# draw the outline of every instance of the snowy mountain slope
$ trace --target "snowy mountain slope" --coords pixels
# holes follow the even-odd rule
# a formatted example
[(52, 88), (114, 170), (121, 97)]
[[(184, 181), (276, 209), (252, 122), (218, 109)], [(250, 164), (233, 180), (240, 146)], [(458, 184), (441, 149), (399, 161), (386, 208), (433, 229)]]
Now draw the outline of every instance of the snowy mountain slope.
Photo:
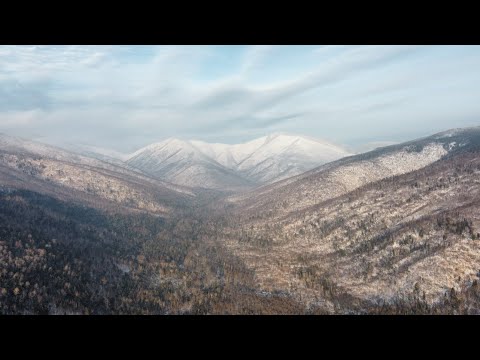
[(189, 142), (176, 139), (168, 139), (162, 142), (150, 145), (136, 152), (128, 159), (127, 164), (165, 180), (178, 184), (186, 186), (216, 189), (226, 189), (230, 188), (234, 189), (247, 187), (253, 183), (241, 177), (231, 170), (223, 166), (212, 158), (206, 155), (194, 145)]
[(127, 168), (123, 162), (110, 159), (113, 161), (105, 161), (102, 159), (89, 156), (84, 151), (82, 155), (79, 149), (75, 149), (78, 151), (71, 151), (58, 147), (34, 141), (8, 135), (0, 134), (0, 151), (10, 153), (36, 155), (52, 159), (82, 164), (110, 170), (119, 171), (124, 170), (130, 172), (133, 170)]
[(375, 181), (411, 172), (422, 168), (444, 158), (460, 152), (476, 151), (480, 146), (480, 127), (454, 130), (399, 144), (381, 148), (365, 153), (347, 157), (328, 163), (296, 176), (285, 179), (275, 183), (266, 185), (246, 193), (230, 197), (230, 201), (244, 207), (253, 212), (261, 212), (270, 211), (275, 212), (277, 216), (283, 216), (288, 213), (304, 209), (345, 194)]
[(119, 209), (119, 205), (125, 209), (145, 211), (165, 216), (169, 215), (175, 209), (183, 206), (186, 201), (196, 195), (190, 189), (167, 183), (136, 171), (129, 170), (124, 166), (117, 166), (113, 164), (66, 151), (62, 149), (36, 142), (8, 136), (0, 135), (0, 186), (16, 189), (24, 189), (74, 201), (88, 203), (96, 207), (109, 207), (113, 209)]
[(267, 137), (263, 137), (244, 143), (231, 145), (227, 144), (213, 143), (212, 144), (201, 141), (189, 141), (192, 144), (205, 154), (224, 166), (231, 169), (236, 169), (239, 163), (252, 154), (263, 145), (264, 145)]
[[(382, 299), (389, 304), (416, 294), (430, 304), (437, 303), (452, 291), (456, 295), (472, 283), (477, 283), (480, 254), (480, 180), (480, 127), (450, 131), (335, 161), (298, 176), (241, 195), (227, 207), (218, 206), (219, 212), (226, 224), (223, 236), (219, 236), (234, 254), (243, 260), (248, 268), (255, 272), (258, 286), (268, 291), (294, 292), (310, 305), (321, 304), (333, 310), (327, 287), (339, 290), (337, 296), (347, 299), (346, 293), (354, 299), (347, 308), (361, 299), (375, 303)], [(416, 303), (419, 298), (409, 297)]]
[(322, 164), (350, 155), (347, 151), (335, 145), (301, 136), (296, 136), (284, 134), (273, 134), (244, 143), (231, 145), (198, 141), (187, 141), (175, 139), (169, 139), (162, 142), (150, 145), (137, 151), (128, 158), (127, 164), (165, 180), (184, 185), (211, 188), (228, 188), (258, 184), (270, 183), (299, 174)]
[(270, 183), (299, 174), (325, 163), (350, 155), (346, 150), (332, 144), (303, 137), (279, 134), (276, 134), (265, 137), (264, 144), (242, 160), (238, 165), (237, 169), (245, 176), (252, 178), (262, 183)]

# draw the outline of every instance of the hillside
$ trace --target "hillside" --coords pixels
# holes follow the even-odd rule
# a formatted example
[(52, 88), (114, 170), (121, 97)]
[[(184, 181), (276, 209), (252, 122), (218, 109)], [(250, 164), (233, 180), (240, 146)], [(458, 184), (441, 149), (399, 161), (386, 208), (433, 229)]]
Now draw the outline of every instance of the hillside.
[[(446, 311), (440, 305), (453, 295), (463, 293), (476, 284), (479, 275), (480, 245), (480, 128), (474, 128), (443, 133), (423, 139), (345, 159), (314, 170), (306, 174), (244, 198), (230, 209), (232, 215), (223, 219), (228, 223), (222, 236), (230, 249), (255, 271), (259, 286), (267, 291), (285, 291), (301, 299), (310, 307), (329, 312), (365, 311), (380, 305), (390, 308), (403, 302), (403, 311), (413, 311), (412, 307), (423, 306), (422, 311)], [(297, 203), (282, 203), (283, 198), (294, 199), (293, 188), (300, 189), (296, 194)], [(345, 168), (357, 169), (348, 173), (350, 177), (337, 177), (345, 172)], [(356, 173), (360, 182), (346, 182)], [(459, 311), (479, 311), (467, 307)], [(371, 171), (380, 168), (380, 174)], [(361, 169), (370, 169), (362, 174)]]
[[(138, 172), (59, 149), (3, 136), (0, 157), (0, 311), (4, 314), (382, 314), (480, 314), (480, 296), (480, 128), (455, 130), (345, 158), (323, 165), (303, 174), (233, 196), (214, 190), (196, 190), (166, 183)], [(192, 152), (192, 157), (210, 163), (200, 153)]]
[(186, 199), (195, 195), (190, 190), (176, 185), (166, 183), (121, 166), (73, 153), (54, 147), (17, 138), (1, 135), (0, 140), (0, 179), (3, 188), (30, 190), (77, 202), (84, 202), (92, 206), (118, 209), (118, 204), (127, 209), (147, 211), (166, 216), (174, 209), (185, 203)]
[(347, 157), (321, 166), (297, 176), (286, 179), (273, 184), (264, 186), (242, 194), (231, 196), (227, 201), (252, 213), (266, 211), (277, 216), (308, 207), (347, 193), (369, 183), (390, 177), (403, 174), (420, 169), (441, 159), (462, 152), (478, 148), (480, 140), (480, 127), (461, 130), (459, 129), (437, 134), (424, 138), (396, 145), (379, 148), (366, 153)]

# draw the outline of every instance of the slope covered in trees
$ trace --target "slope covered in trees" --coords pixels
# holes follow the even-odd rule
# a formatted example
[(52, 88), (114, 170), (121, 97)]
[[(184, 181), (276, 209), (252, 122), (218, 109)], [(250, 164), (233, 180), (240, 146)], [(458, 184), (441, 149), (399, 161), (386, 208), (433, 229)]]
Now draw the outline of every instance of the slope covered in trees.
[(217, 242), (206, 237), (206, 229), (215, 230), (215, 224), (203, 224), (193, 216), (167, 220), (146, 214), (107, 214), (92, 208), (75, 205), (33, 192), (3, 189), (0, 194), (0, 313), (5, 314), (201, 314), (226, 313), (301, 313), (303, 309), (297, 302), (287, 297), (275, 294), (266, 296), (254, 288), (254, 273), (245, 267), (241, 261), (230, 254)]
[[(305, 174), (233, 198), (216, 191), (192, 191), (157, 181), (126, 169), (119, 171), (23, 152), (2, 152), (0, 156), (0, 314), (381, 314), (478, 314), (480, 310), (480, 179), (480, 135), (477, 128), (439, 134), (417, 141), (385, 148), (325, 165)], [(111, 184), (117, 184), (124, 197), (108, 199)], [(50, 167), (67, 172), (47, 181)], [(148, 204), (169, 207), (167, 214)], [(88, 172), (90, 180), (82, 178), (80, 168)], [(61, 177), (67, 178), (66, 184), (58, 184)], [(89, 193), (89, 184), (98, 186)]]

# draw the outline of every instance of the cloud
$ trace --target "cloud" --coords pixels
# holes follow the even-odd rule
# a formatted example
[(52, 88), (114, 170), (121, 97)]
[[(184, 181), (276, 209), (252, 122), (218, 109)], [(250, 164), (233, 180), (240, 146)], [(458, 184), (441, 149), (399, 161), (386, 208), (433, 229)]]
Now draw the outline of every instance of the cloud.
[[(306, 74), (302, 74), (297, 78), (287, 81), (258, 88), (248, 87), (240, 83), (232, 84), (212, 89), (193, 107), (198, 110), (212, 110), (218, 112), (227, 107), (235, 112), (234, 118), (242, 117), (248, 118), (259, 112), (275, 107), (290, 99), (297, 97), (310, 90), (322, 87), (331, 86), (355, 75), (355, 73), (379, 67), (399, 57), (420, 49), (417, 47), (392, 47), (385, 49), (356, 48), (347, 52), (341, 57), (332, 60), (318, 69)], [(233, 120), (230, 117), (224, 116), (218, 119), (218, 126)]]
[(245, 87), (239, 86), (226, 86), (219, 89), (212, 93), (208, 94), (202, 99), (192, 106), (194, 109), (205, 110), (218, 110), (232, 105), (236, 105), (240, 104), (244, 105), (245, 103), (253, 101), (256, 95), (254, 91), (251, 91)]
[(275, 50), (275, 46), (269, 45), (263, 45), (259, 46), (251, 46), (247, 49), (241, 68), (240, 72), (241, 76), (248, 76), (249, 72), (250, 72), (261, 64), (264, 59), (268, 57), (269, 54)]
[(83, 61), (82, 59), (81, 64), (90, 67), (94, 67), (100, 65), (105, 58), (106, 58), (106, 54), (101, 52), (96, 52), (86, 57)]
[(49, 85), (48, 81), (34, 81), (27, 83), (23, 83), (13, 78), (0, 80), (0, 112), (5, 111), (23, 110), (28, 111), (34, 109), (47, 109), (50, 105), (50, 99), (47, 92)]
[(191, 46), (0, 46), (0, 131), (7, 129), (22, 134), (41, 134), (53, 142), (59, 139), (112, 147), (120, 151), (172, 136), (185, 136), (208, 139), (242, 141), (267, 131), (293, 130), (328, 139), (338, 139), (344, 142), (370, 134), (388, 134), (408, 125), (404, 119), (416, 115), (430, 123), (440, 109), (450, 107), (449, 116), (475, 113), (480, 93), (477, 66), (480, 55), (479, 47), (379, 46), (327, 46), (317, 47), (273, 46), (223, 47)]
[[(7, 129), (11, 131), (20, 130), (20, 133), (24, 133), (21, 131), (32, 126), (39, 123), (40, 119), (44, 120), (42, 116), (43, 115), (41, 110), (33, 109), (35, 110), (27, 110), (19, 111), (11, 110), (2, 112), (2, 116), (0, 118), (0, 127), (3, 129)], [(42, 120), (42, 125), (46, 124)]]

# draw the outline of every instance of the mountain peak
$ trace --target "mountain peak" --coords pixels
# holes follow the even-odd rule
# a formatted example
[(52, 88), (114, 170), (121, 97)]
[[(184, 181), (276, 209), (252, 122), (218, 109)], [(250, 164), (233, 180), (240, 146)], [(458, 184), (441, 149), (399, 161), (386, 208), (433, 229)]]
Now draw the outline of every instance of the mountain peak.
[(210, 176), (214, 168), (217, 179), (208, 179), (214, 188), (219, 183), (226, 185), (226, 180), (217, 178), (228, 176), (231, 180), (233, 175), (248, 182), (259, 183), (270, 183), (311, 169), (315, 167), (351, 154), (340, 147), (329, 143), (299, 135), (295, 135), (282, 132), (275, 132), (260, 138), (244, 143), (233, 145), (192, 140), (183, 140), (175, 138), (169, 138), (161, 142), (150, 145), (134, 153), (129, 159), (129, 164), (163, 179), (185, 185), (191, 186), (196, 183), (200, 186), (208, 186), (205, 176)]

